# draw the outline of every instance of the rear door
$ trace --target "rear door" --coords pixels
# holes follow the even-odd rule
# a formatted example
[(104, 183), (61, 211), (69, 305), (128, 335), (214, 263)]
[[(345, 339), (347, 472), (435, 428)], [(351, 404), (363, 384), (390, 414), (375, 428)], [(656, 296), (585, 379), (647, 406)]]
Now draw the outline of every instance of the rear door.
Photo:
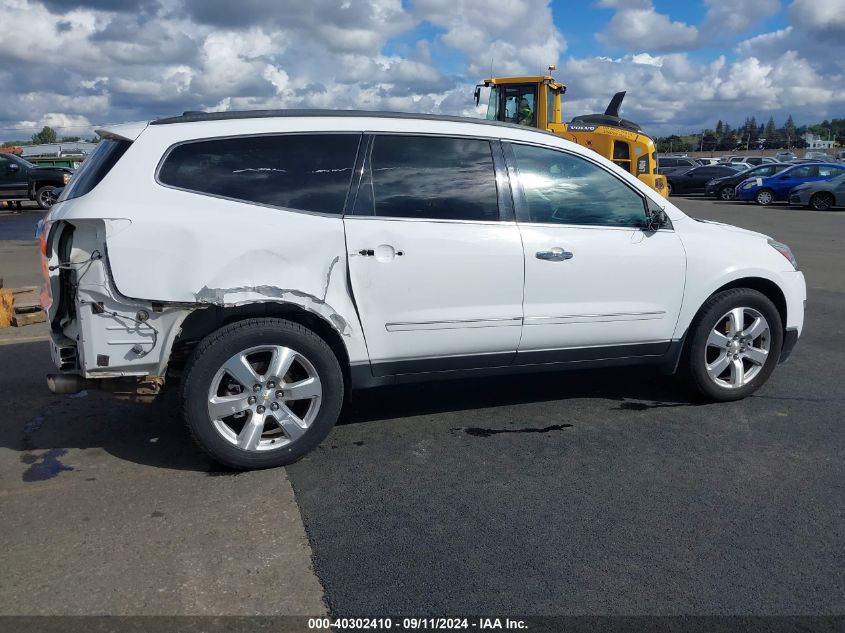
[(818, 171), (818, 166), (814, 165), (807, 165), (794, 168), (781, 175), (773, 177), (767, 184), (774, 192), (775, 200), (786, 200), (791, 189), (800, 184), (819, 180)]
[(497, 171), (493, 163), (503, 164), (500, 143), (486, 139), (433, 136), (383, 134), (372, 136), (351, 216), (344, 217), (352, 288), (365, 334), (374, 375), (385, 375), (508, 365), (513, 361), (521, 332), (524, 265), (520, 234), (513, 218), (509, 186), (504, 168)]

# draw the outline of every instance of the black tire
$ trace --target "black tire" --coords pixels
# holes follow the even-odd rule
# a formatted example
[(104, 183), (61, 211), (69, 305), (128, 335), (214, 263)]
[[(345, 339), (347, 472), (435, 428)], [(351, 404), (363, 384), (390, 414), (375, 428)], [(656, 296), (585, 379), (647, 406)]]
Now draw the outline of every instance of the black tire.
[(767, 206), (771, 205), (774, 201), (774, 193), (771, 189), (764, 188), (757, 191), (755, 195), (755, 201), (758, 205), (763, 206)]
[(56, 187), (48, 184), (37, 189), (35, 196), (35, 200), (41, 210), (45, 210), (50, 209), (53, 204), (54, 200), (50, 194)]
[(819, 192), (814, 194), (810, 199), (810, 207), (815, 210), (823, 211), (828, 210), (835, 205), (835, 200), (833, 194), (826, 192)]
[[(195, 349), (185, 370), (182, 388), (183, 412), (188, 428), (197, 444), (217, 462), (239, 470), (263, 469), (286, 465), (294, 462), (318, 446), (334, 427), (340, 412), (344, 397), (344, 383), (341, 368), (335, 355), (327, 343), (312, 331), (294, 322), (276, 318), (253, 318), (229, 324), (207, 336)], [(245, 450), (227, 441), (216, 429), (208, 413), (208, 393), (215, 376), (224, 363), (233, 356), (247, 349), (263, 345), (283, 345), (303, 355), (316, 369), (322, 388), (321, 402), (316, 417), (301, 437), (277, 449), (258, 451)]]
[(670, 183), (667, 179), (667, 196), (672, 196), (673, 194), (673, 188), (671, 182)]
[[(779, 312), (772, 302), (763, 294), (755, 290), (744, 288), (738, 288), (720, 292), (710, 297), (701, 308), (691, 323), (687, 336), (686, 346), (679, 368), (679, 373), (698, 394), (711, 401), (728, 401), (737, 400), (747, 397), (765, 383), (778, 363), (783, 342), (783, 326)], [(728, 388), (718, 385), (707, 373), (707, 340), (722, 316), (731, 310), (738, 307), (751, 308), (764, 316), (769, 325), (770, 339), (768, 356), (758, 372), (749, 383), (741, 387)]]
[(735, 197), (734, 187), (730, 186), (723, 186), (718, 190), (717, 195), (718, 198), (723, 201), (734, 201)]

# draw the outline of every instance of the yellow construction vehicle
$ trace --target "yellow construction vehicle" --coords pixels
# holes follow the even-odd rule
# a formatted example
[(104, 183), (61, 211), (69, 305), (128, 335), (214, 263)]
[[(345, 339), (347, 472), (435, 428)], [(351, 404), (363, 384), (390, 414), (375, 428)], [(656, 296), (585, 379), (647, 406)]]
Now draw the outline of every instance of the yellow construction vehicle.
[[(566, 86), (555, 81), (551, 75), (485, 79), (483, 84), (477, 85), (474, 94), (477, 106), (480, 100), (482, 87), (491, 88), (486, 119), (524, 124), (557, 134), (569, 140), (592, 149), (643, 181), (663, 196), (669, 196), (665, 178), (657, 173), (657, 158), (654, 142), (636, 123), (619, 117), (619, 108), (626, 92), (616, 93), (604, 113), (576, 116), (567, 124), (562, 121), (562, 96), (566, 91)], [(556, 68), (550, 65), (549, 72)]]

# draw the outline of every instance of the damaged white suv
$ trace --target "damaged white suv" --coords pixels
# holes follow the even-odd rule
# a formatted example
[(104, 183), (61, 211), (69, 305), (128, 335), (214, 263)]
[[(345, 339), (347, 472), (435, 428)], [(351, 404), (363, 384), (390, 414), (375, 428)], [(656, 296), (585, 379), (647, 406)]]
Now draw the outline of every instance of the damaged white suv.
[(553, 135), (522, 127), (469, 119), (362, 112), (258, 111), (194, 114), (100, 130), (102, 142), (65, 189), (40, 229), (47, 289), (42, 298), (52, 327), (52, 354), (60, 373), (47, 377), (51, 389), (59, 394), (97, 387), (136, 396), (155, 396), (166, 382), (180, 384), (186, 421), (198, 444), (217, 460), (237, 468), (262, 468), (288, 464), (314, 448), (330, 431), (350, 390), (401, 381), (645, 362), (683, 373), (704, 396), (714, 400), (740, 399), (756, 390), (794, 347), (803, 325), (805, 282), (788, 247), (759, 234), (690, 218), (640, 182), (595, 153)]

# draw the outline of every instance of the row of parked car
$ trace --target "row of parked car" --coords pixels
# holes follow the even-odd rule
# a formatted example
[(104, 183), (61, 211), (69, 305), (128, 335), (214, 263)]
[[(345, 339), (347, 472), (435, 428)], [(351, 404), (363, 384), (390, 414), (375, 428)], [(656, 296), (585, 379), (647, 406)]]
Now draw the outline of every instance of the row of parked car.
[(658, 158), (659, 172), (666, 177), (670, 195), (702, 193), (706, 196), (726, 201), (737, 200), (756, 203), (765, 206), (777, 202), (787, 202), (792, 205), (821, 210), (827, 210), (837, 206), (845, 206), (845, 162), (840, 162), (839, 156), (833, 159), (826, 155), (824, 161), (809, 155), (800, 160), (789, 152), (774, 157), (746, 156), (731, 156), (718, 159), (696, 159), (683, 156), (666, 156)]

